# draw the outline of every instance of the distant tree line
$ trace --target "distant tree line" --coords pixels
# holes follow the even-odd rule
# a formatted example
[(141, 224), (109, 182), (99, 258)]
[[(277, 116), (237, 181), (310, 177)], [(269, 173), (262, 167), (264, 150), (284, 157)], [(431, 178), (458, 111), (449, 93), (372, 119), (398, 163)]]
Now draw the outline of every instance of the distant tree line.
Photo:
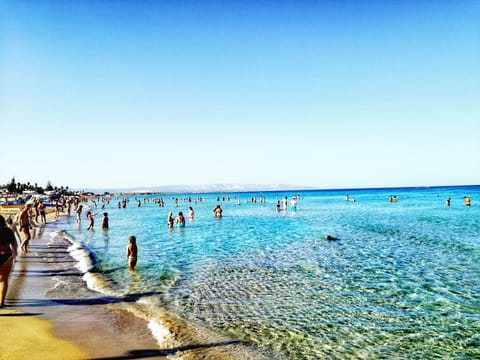
[(69, 188), (67, 185), (66, 187), (62, 186), (61, 187), (53, 186), (49, 180), (45, 188), (40, 186), (36, 183), (32, 184), (30, 182), (24, 183), (16, 182), (14, 177), (7, 186), (6, 186), (9, 193), (21, 193), (24, 191), (34, 191), (40, 194), (44, 194), (46, 190), (47, 191), (53, 191), (60, 194), (70, 194)]

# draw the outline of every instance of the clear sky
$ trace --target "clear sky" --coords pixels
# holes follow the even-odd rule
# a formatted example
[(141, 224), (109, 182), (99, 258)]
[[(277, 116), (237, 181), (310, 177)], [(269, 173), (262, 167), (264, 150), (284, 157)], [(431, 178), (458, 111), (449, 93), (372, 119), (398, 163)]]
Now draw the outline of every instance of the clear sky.
[(480, 1), (52, 1), (0, 1), (0, 121), (2, 137), (0, 183), (8, 183), (13, 176), (18, 181), (81, 188), (112, 188), (194, 184), (286, 184), (325, 188), (480, 184)]

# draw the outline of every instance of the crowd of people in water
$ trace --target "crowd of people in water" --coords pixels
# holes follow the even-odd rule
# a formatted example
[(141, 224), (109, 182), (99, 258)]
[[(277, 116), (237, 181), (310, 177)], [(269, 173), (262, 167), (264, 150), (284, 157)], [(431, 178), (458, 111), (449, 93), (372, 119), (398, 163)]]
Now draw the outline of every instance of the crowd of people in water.
[[(3, 306), (8, 284), (8, 278), (18, 252), (18, 247), (23, 252), (27, 252), (30, 241), (43, 230), (47, 223), (46, 206), (41, 200), (36, 199), (24, 205), (23, 209), (14, 216), (10, 216), (6, 219), (0, 215), (0, 284), (1, 306)], [(80, 197), (74, 196), (66, 198), (59, 198), (55, 200), (55, 218), (64, 215), (68, 217), (74, 212), (78, 226), (81, 226), (84, 208), (87, 209), (85, 216), (88, 222), (87, 231), (94, 231), (95, 223), (95, 217), (99, 212), (95, 211), (100, 207), (103, 211), (114, 199), (110, 196)], [(126, 251), (128, 269), (134, 270), (137, 263), (138, 252), (136, 238), (133, 234), (128, 240)], [(287, 196), (276, 200), (275, 212), (287, 211), (296, 212), (300, 195), (295, 195), (289, 200)], [(196, 216), (192, 205), (207, 200), (202, 196), (184, 198), (172, 197), (173, 205), (178, 208), (181, 201), (188, 204), (188, 217), (192, 222)], [(185, 215), (180, 210), (175, 217), (171, 210), (168, 214), (166, 224), (168, 229), (179, 228), (184, 228), (186, 223)], [(215, 219), (223, 218), (223, 211), (220, 202), (231, 201), (231, 196), (216, 196), (217, 205), (211, 210)], [(165, 207), (166, 203), (163, 198), (156, 198), (146, 197), (142, 200), (135, 197), (135, 206), (140, 207), (144, 204), (152, 203), (161, 207)], [(101, 229), (106, 232), (109, 228), (109, 219), (108, 212), (102, 211)], [(266, 204), (266, 198), (261, 194), (258, 199), (254, 196), (243, 201), (243, 203)], [(117, 205), (119, 209), (126, 208), (132, 196), (119, 197)], [(470, 207), (472, 203), (470, 196), (464, 196), (463, 200), (465, 207)], [(397, 195), (390, 195), (388, 199), (390, 203), (398, 203)], [(357, 202), (354, 198), (347, 194), (343, 200), (350, 202)], [(234, 199), (238, 206), (242, 205), (242, 201), (235, 194)], [(447, 197), (445, 203), (447, 207), (451, 206), (451, 198)], [(339, 240), (337, 238), (327, 235), (326, 240)], [(36, 229), (40, 229), (37, 235)]]
[[(12, 247), (6, 239), (4, 242), (5, 251), (0, 251), (0, 258), (6, 254), (11, 254), (12, 260), (16, 257), (18, 246), (22, 252), (27, 252), (29, 243), (37, 234), (37, 229), (43, 230), (47, 223), (46, 206), (41, 200), (35, 199), (33, 201), (27, 202), (22, 210), (15, 216), (11, 216), (6, 220), (0, 215), (0, 221), (5, 222), (7, 229), (12, 233), (15, 240), (15, 251), (6, 249)], [(74, 215), (78, 226), (82, 226), (82, 219), (86, 217), (88, 224), (86, 231), (95, 231), (95, 218), (99, 213), (98, 208), (104, 209), (109, 206), (114, 198), (110, 196), (83, 196), (59, 197), (54, 201), (55, 219), (63, 215), (67, 217)], [(175, 227), (184, 228), (186, 224), (186, 217), (180, 210), (175, 217), (171, 210), (167, 217), (167, 226), (170, 230)], [(137, 250), (135, 236), (130, 236), (127, 249), (128, 268), (134, 270), (136, 263)], [(276, 211), (287, 211), (289, 203), (291, 212), (297, 210), (297, 200), (301, 197), (296, 195), (289, 201), (287, 196), (277, 202)], [(152, 203), (161, 207), (166, 207), (165, 199), (161, 198), (154, 198), (146, 197), (142, 200), (135, 197), (135, 203), (138, 208), (143, 204)], [(176, 197), (170, 198), (177, 209), (181, 201), (191, 204), (206, 201), (204, 196), (182, 198)], [(231, 196), (216, 196), (217, 204), (212, 211), (214, 218), (222, 218), (223, 212), (220, 202), (231, 201)], [(254, 196), (243, 201), (243, 203), (255, 203), (266, 204), (266, 198), (261, 194), (258, 198)], [(132, 197), (128, 196), (120, 196), (117, 205), (118, 209), (126, 208)], [(108, 212), (103, 211), (101, 227), (103, 231), (109, 230), (109, 217)], [(193, 206), (189, 205), (188, 210), (188, 218), (192, 221), (195, 217)], [(238, 206), (242, 205), (242, 199), (233, 196)]]

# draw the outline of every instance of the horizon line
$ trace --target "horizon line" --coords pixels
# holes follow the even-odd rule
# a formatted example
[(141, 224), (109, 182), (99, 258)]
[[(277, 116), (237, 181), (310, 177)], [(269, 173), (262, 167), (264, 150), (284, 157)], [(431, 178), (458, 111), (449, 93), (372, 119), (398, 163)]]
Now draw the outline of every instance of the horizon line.
[(172, 194), (179, 193), (222, 193), (229, 192), (233, 193), (250, 192), (270, 192), (293, 191), (343, 191), (366, 190), (399, 189), (407, 189), (455, 187), (459, 188), (464, 187), (473, 187), (480, 186), (480, 184), (475, 184), (421, 185), (399, 186), (378, 186), (352, 187), (324, 188), (311, 186), (280, 184), (275, 185), (257, 184), (203, 184), (201, 185), (172, 185), (150, 186), (127, 187), (111, 188), (84, 188), (83, 190), (72, 188), (70, 189), (74, 191), (95, 192), (124, 193), (168, 193)]

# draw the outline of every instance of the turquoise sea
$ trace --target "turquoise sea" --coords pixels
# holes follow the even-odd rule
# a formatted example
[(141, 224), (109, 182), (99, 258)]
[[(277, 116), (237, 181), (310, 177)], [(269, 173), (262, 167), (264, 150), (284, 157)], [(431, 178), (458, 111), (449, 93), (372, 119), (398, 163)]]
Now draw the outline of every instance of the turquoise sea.
[[(126, 208), (118, 208), (119, 197), (114, 197), (104, 209), (87, 204), (96, 214), (94, 232), (88, 231), (86, 217), (78, 227), (73, 216), (54, 224), (75, 244), (71, 250), (82, 266), (89, 286), (111, 296), (131, 296), (149, 318), (155, 319), (158, 310), (163, 309), (201, 327), (227, 334), (233, 339), (247, 341), (272, 358), (295, 359), (471, 359), (480, 357), (480, 186), (448, 187), (204, 194), (163, 194), (144, 196), (129, 196)], [(138, 265), (134, 273), (127, 271), (125, 249), (130, 235), (136, 235), (139, 249)], [(168, 211), (185, 213), (187, 220), (185, 228), (167, 229)], [(298, 195), (297, 211), (276, 211), (276, 201)], [(102, 232), (100, 225), (104, 210), (109, 213), (110, 229)], [(215, 220), (212, 209), (219, 203), (223, 209), (223, 217)], [(195, 210), (195, 220), (188, 220), (188, 206)], [(465, 206), (463, 196), (471, 196), (472, 206)], [(154, 199), (164, 199), (165, 207), (158, 206)], [(324, 240), (327, 235), (339, 238), (335, 241)], [(397, 197), (398, 202), (389, 202), (390, 195)], [(452, 204), (447, 208), (445, 201), (449, 196)], [(346, 194), (356, 201), (345, 201)]]

